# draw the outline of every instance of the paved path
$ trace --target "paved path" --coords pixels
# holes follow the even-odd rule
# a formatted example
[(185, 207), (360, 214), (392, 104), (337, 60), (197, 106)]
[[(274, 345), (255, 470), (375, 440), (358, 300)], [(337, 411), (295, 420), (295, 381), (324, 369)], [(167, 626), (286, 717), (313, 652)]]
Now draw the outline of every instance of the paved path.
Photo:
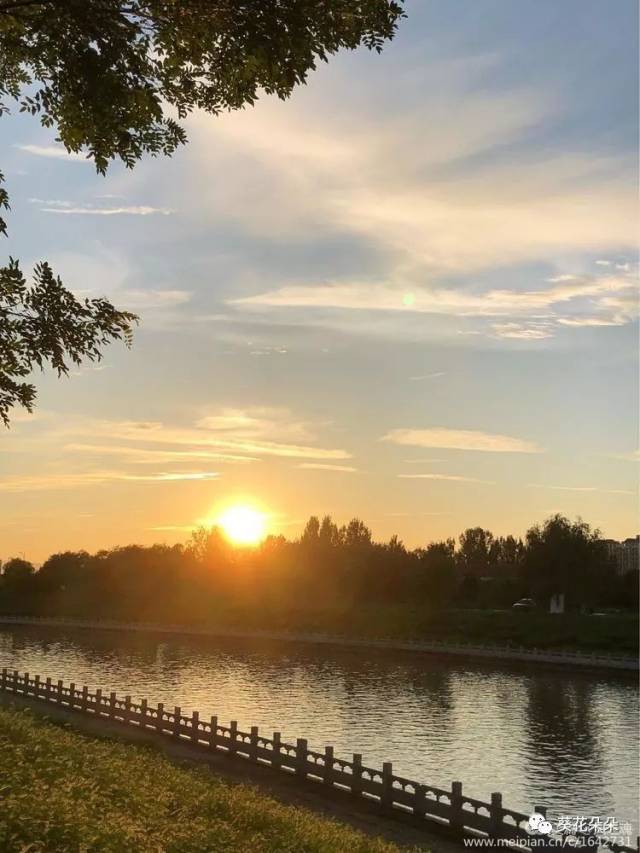
[(639, 667), (639, 658), (593, 653), (587, 653), (459, 644), (432, 641), (406, 640), (391, 638), (361, 638), (318, 633), (304, 633), (277, 631), (257, 631), (223, 628), (202, 628), (179, 625), (165, 625), (153, 623), (119, 622), (108, 620), (90, 620), (0, 616), (0, 623), (56, 627), (83, 628), (94, 630), (113, 630), (244, 639), (257, 639), (349, 647), (361, 647), (399, 651), (405, 651), (450, 657), (514, 661), (574, 668), (604, 669), (637, 672)]

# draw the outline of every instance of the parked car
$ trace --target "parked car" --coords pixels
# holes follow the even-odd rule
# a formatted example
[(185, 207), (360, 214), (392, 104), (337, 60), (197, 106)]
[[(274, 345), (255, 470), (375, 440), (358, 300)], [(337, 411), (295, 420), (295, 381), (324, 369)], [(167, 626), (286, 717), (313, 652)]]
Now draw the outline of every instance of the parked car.
[(522, 598), (516, 602), (512, 605), (512, 609), (518, 611), (529, 611), (535, 608), (535, 602), (530, 598)]

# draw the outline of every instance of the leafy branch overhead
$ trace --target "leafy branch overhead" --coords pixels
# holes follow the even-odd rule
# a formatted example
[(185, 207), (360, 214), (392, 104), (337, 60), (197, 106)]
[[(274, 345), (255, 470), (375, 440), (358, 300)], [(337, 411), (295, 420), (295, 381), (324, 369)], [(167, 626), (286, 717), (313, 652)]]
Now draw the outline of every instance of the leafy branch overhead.
[(144, 152), (170, 154), (186, 140), (184, 129), (177, 123), (197, 107), (213, 114), (254, 104), (260, 90), (286, 99), (295, 86), (305, 82), (310, 71), (340, 49), (354, 49), (361, 45), (380, 51), (385, 40), (392, 38), (403, 11), (397, 0), (126, 0), (67, 0), (63, 2), (0, 0), (0, 94), (18, 100), (21, 110), (40, 116), (43, 125), (56, 128), (61, 141), (71, 152), (86, 150), (102, 173), (111, 159), (120, 158), (130, 167)]
[(11, 259), (8, 266), (0, 269), (0, 366), (0, 418), (8, 425), (10, 407), (18, 403), (31, 412), (36, 392), (34, 385), (21, 380), (37, 368), (43, 369), (47, 363), (60, 375), (68, 373), (70, 363), (78, 365), (85, 359), (96, 361), (101, 359), (101, 348), (114, 340), (122, 339), (130, 347), (132, 336), (132, 325), (137, 319), (134, 314), (116, 309), (105, 299), (86, 299), (81, 302), (55, 277), (47, 262), (35, 266), (33, 286), (28, 286), (16, 260)]
[[(0, 0), (0, 115), (10, 112), (11, 106), (39, 118), (44, 127), (51, 128), (68, 151), (85, 153), (103, 175), (113, 159), (120, 159), (131, 169), (144, 154), (171, 155), (187, 138), (181, 122), (196, 108), (214, 114), (254, 104), (260, 92), (285, 98), (308, 77), (309, 72), (339, 50), (363, 47), (380, 52), (385, 41), (391, 39), (403, 14), (401, 0), (124, 0)], [(129, 335), (133, 315), (118, 311), (104, 299), (79, 304), (45, 264), (37, 268), (34, 290), (12, 290), (21, 274), (15, 261), (3, 270), (0, 297), (0, 355), (0, 383), (5, 424), (12, 404), (32, 406), (36, 390), (20, 381), (32, 366), (48, 363), (64, 374), (54, 341), (74, 360), (99, 357), (99, 348), (115, 337)], [(40, 338), (30, 337), (36, 327), (25, 321), (20, 352), (31, 356), (12, 358), (15, 329), (4, 324), (10, 306), (5, 293), (37, 294), (44, 287), (48, 294), (48, 307), (38, 327)], [(73, 316), (82, 323), (82, 347), (69, 337), (70, 327), (56, 324)], [(0, 209), (8, 209), (8, 196), (0, 176)], [(19, 307), (26, 318), (32, 308), (25, 302)], [(5, 223), (0, 217), (0, 233), (6, 233)]]

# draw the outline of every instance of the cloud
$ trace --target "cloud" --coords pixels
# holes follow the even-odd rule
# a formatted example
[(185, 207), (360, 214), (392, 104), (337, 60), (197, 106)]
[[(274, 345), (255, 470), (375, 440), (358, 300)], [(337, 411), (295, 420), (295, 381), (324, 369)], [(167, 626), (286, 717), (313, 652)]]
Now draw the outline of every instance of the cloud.
[(265, 346), (263, 348), (251, 350), (249, 354), (254, 357), (262, 356), (279, 355), (286, 355), (289, 351), (283, 347)]
[(307, 424), (284, 416), (288, 410), (259, 408), (247, 410), (224, 409), (216, 415), (210, 414), (199, 419), (194, 427), (176, 427), (158, 422), (69, 419), (57, 427), (57, 435), (64, 438), (77, 437), (93, 442), (98, 438), (139, 443), (148, 449), (155, 444), (174, 445), (173, 449), (188, 446), (190, 453), (201, 449), (221, 451), (224, 456), (257, 457), (265, 456), (326, 461), (350, 459), (351, 455), (347, 450), (313, 446), (305, 442), (314, 440)]
[(493, 452), (538, 453), (542, 450), (534, 443), (530, 441), (498, 434), (491, 434), (478, 431), (452, 429), (436, 427), (427, 429), (393, 429), (381, 439), (400, 445), (430, 448), (436, 448)]
[[(573, 152), (554, 154), (531, 144), (530, 131), (540, 132), (563, 113), (564, 106), (533, 90), (504, 92), (481, 90), (459, 77), (453, 82), (443, 81), (444, 90), (427, 85), (419, 98), (393, 105), (391, 119), (381, 131), (377, 115), (364, 108), (334, 112), (331, 129), (319, 117), (324, 111), (308, 109), (306, 99), (287, 111), (272, 103), (262, 103), (250, 114), (224, 116), (214, 125), (206, 119), (195, 119), (192, 136), (198, 162), (197, 182), (209, 167), (212, 143), (228, 174), (242, 175), (243, 190), (219, 186), (204, 199), (207, 221), (232, 220), (252, 238), (316, 244), (339, 239), (375, 255), (375, 278), (365, 273), (328, 274), (250, 286), (226, 302), (238, 312), (260, 314), (272, 322), (359, 329), (366, 325), (356, 312), (377, 312), (395, 316), (369, 322), (369, 331), (406, 335), (408, 319), (422, 314), (502, 318), (513, 323), (542, 310), (563, 306), (630, 286), (622, 266), (595, 267), (603, 275), (589, 276), (568, 269), (537, 287), (530, 285), (530, 264), (634, 245), (635, 197), (631, 190), (636, 165), (629, 157)], [(560, 328), (553, 318), (546, 329), (523, 323), (521, 328), (481, 329), (481, 334), (508, 340), (545, 340)], [(525, 279), (520, 287), (503, 288), (484, 284), (493, 268), (502, 274), (509, 267)], [(450, 104), (458, 104), (454, 116)]]
[(117, 299), (127, 306), (126, 307), (135, 309), (166, 308), (182, 305), (190, 301), (192, 296), (191, 291), (179, 290), (157, 290), (149, 289), (129, 290), (125, 289), (117, 292)]
[[(300, 325), (324, 324), (334, 328), (362, 329), (368, 333), (386, 331), (398, 336), (442, 332), (443, 328), (426, 327), (417, 319), (424, 315), (457, 318), (505, 318), (499, 322), (473, 329), (458, 329), (459, 334), (484, 335), (505, 340), (537, 341), (553, 337), (560, 328), (586, 326), (625, 325), (638, 315), (637, 284), (634, 275), (617, 273), (595, 276), (564, 274), (547, 279), (545, 288), (523, 290), (490, 288), (483, 291), (469, 286), (461, 287), (416, 286), (410, 291), (411, 299), (407, 300), (407, 284), (398, 282), (337, 282), (288, 285), (260, 293), (228, 300), (227, 304), (241, 312), (285, 322), (289, 320)], [(376, 312), (385, 321), (378, 324), (373, 316)]]
[(539, 488), (560, 491), (578, 492), (587, 493), (596, 493), (628, 495), (636, 495), (638, 493), (630, 490), (602, 488), (595, 486), (566, 486), (558, 485), (536, 484), (528, 484), (528, 488)]
[(397, 475), (398, 478), (407, 479), (420, 479), (437, 480), (472, 483), (495, 485), (494, 481), (489, 481), (457, 475), (452, 475), (425, 473), (402, 473)]
[(310, 424), (296, 419), (288, 408), (268, 407), (234, 408), (222, 408), (217, 414), (207, 415), (199, 419), (195, 425), (199, 429), (232, 434), (235, 438), (248, 439), (285, 439), (299, 441), (313, 441), (315, 432)]
[(613, 453), (607, 455), (612, 458), (628, 461), (640, 462), (640, 449), (626, 453)]
[(117, 445), (98, 445), (78, 443), (72, 443), (64, 446), (63, 450), (67, 452), (95, 455), (111, 455), (120, 456), (135, 464), (147, 464), (175, 462), (183, 462), (189, 459), (213, 460), (226, 463), (240, 463), (259, 462), (259, 458), (242, 455), (238, 455), (202, 450), (183, 451), (179, 450), (159, 450)]
[(551, 324), (533, 324), (527, 325), (511, 322), (512, 323), (493, 324), (491, 328), (493, 329), (494, 336), (500, 338), (528, 340), (536, 340), (545, 339), (553, 336), (551, 329)]
[(447, 375), (443, 372), (436, 372), (432, 373), (423, 375), (411, 376), (408, 378), (412, 381), (421, 381), (429, 379), (438, 378)]
[(355, 467), (322, 463), (302, 463), (296, 466), (301, 469), (314, 470), (322, 470), (340, 472), (356, 472), (357, 470)]
[(90, 163), (85, 154), (74, 152), (70, 152), (61, 146), (44, 146), (32, 144), (19, 144), (14, 146), (24, 152), (40, 157), (69, 160), (69, 161)]
[(564, 326), (574, 327), (621, 326), (633, 321), (638, 317), (640, 309), (639, 296), (636, 284), (630, 281), (629, 287), (623, 289), (617, 294), (603, 296), (592, 303), (591, 312), (578, 315), (566, 315), (557, 319), (557, 323)]
[[(332, 125), (323, 122), (325, 104), (311, 103), (313, 94), (293, 105), (263, 102), (252, 111), (211, 119), (195, 115), (189, 125), (197, 162), (192, 178), (195, 189), (209, 169), (219, 178), (221, 162), (227, 182), (216, 181), (216, 190), (201, 198), (207, 220), (231, 219), (260, 238), (299, 240), (342, 233), (375, 247), (393, 269), (415, 270), (419, 281), (423, 274), (464, 273), (547, 258), (558, 253), (605, 250), (634, 243), (635, 198), (629, 180), (635, 164), (631, 157), (572, 152), (554, 154), (531, 143), (530, 132), (550, 127), (565, 109), (552, 94), (514, 87), (507, 94), (443, 78), (439, 86), (430, 85), (426, 68), (427, 83), (413, 97), (389, 105), (390, 120), (382, 128), (378, 111), (369, 104), (345, 103), (343, 109), (332, 107)], [(507, 144), (510, 156), (497, 157)]]
[(292, 285), (255, 295), (228, 300), (228, 304), (241, 307), (295, 308), (324, 308), (378, 311), (394, 311), (471, 316), (493, 316), (530, 313), (581, 297), (599, 294), (611, 294), (626, 290), (634, 284), (628, 278), (619, 276), (586, 277), (572, 277), (568, 280), (564, 276), (559, 280), (554, 278), (552, 287), (536, 290), (493, 289), (485, 292), (476, 292), (460, 289), (425, 288), (412, 291), (412, 302), (406, 302), (406, 288), (396, 284), (364, 282)]
[(175, 209), (165, 208), (159, 208), (148, 206), (137, 206), (105, 207), (101, 208), (97, 207), (77, 207), (57, 206), (39, 208), (42, 212), (54, 214), (111, 216), (124, 215), (145, 216), (158, 214), (167, 216), (175, 213)]
[(101, 485), (111, 482), (160, 482), (203, 481), (215, 479), (220, 476), (217, 472), (201, 471), (175, 472), (163, 472), (147, 475), (130, 474), (125, 472), (98, 471), (80, 473), (25, 476), (18, 476), (0, 481), (0, 491), (9, 492), (30, 492), (35, 491), (72, 489), (89, 486)]
[(576, 316), (572, 317), (566, 317), (558, 318), (557, 323), (570, 327), (592, 327), (615, 326), (625, 325), (630, 319), (619, 317), (588, 316)]

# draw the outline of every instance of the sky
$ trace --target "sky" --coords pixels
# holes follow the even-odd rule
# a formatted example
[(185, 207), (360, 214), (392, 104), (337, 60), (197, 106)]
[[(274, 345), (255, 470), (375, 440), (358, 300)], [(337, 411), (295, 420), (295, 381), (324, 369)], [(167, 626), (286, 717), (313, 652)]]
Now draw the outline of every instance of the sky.
[(337, 55), (284, 103), (264, 96), (254, 108), (216, 118), (196, 113), (186, 123), (190, 143), (169, 159), (146, 158), (131, 172), (116, 163), (103, 178), (82, 157), (68, 155), (36, 120), (15, 114), (2, 119), (1, 162), (12, 204), (3, 256), (19, 257), (25, 271), (44, 258), (78, 296), (105, 296), (142, 317), (131, 351), (114, 344), (100, 364), (83, 366), (61, 381), (50, 373), (35, 376), (39, 402), (34, 415), (16, 411), (11, 429), (0, 435), (0, 559), (19, 554), (38, 562), (59, 550), (185, 541), (194, 525), (211, 522), (226, 506), (249, 503), (267, 513), (269, 531), (294, 537), (310, 514), (366, 520), (379, 540), (397, 533), (411, 548), (480, 524), (497, 534), (518, 533), (555, 512), (581, 517), (615, 539), (636, 534), (638, 511), (637, 3), (633, 0), (522, 0), (410, 0), (398, 34), (380, 55), (363, 50)]

